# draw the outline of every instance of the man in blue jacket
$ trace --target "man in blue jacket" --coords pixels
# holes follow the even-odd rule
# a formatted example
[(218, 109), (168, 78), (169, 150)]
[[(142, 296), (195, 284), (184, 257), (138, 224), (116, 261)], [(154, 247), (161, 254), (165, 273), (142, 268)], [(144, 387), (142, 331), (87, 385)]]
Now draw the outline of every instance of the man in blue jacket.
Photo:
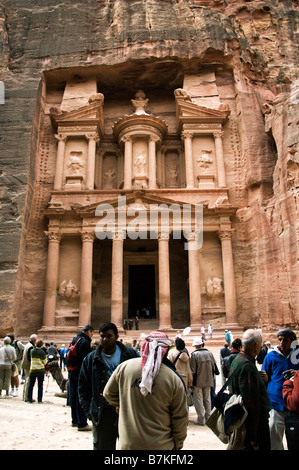
[(94, 351), (87, 355), (83, 361), (80, 372), (78, 390), (80, 403), (87, 416), (93, 422), (93, 446), (94, 450), (115, 450), (116, 446), (116, 440), (118, 436), (118, 414), (116, 408), (108, 403), (103, 396), (103, 390), (110, 377), (119, 364), (129, 359), (134, 358), (139, 356), (133, 348), (129, 347), (118, 341), (118, 330), (115, 324), (111, 323), (105, 323), (100, 328), (100, 344)]
[(299, 368), (299, 349), (296, 349), (297, 346), (296, 335), (290, 328), (283, 328), (277, 332), (277, 336), (279, 344), (270, 352), (266, 356), (262, 365), (263, 377), (267, 385), (267, 389), (271, 404), (270, 418), (269, 422), (271, 443), (271, 450), (283, 450), (283, 438), (285, 427), (285, 419), (289, 412), (285, 406), (282, 394), (283, 382), (293, 376)]

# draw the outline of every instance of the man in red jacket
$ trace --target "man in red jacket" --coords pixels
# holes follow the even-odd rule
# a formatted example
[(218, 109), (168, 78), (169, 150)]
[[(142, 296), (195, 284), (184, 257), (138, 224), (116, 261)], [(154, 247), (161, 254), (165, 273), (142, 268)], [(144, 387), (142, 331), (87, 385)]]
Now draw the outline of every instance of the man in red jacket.
[(299, 450), (299, 371), (297, 371), (295, 375), (290, 379), (284, 382), (282, 391), (283, 397), (284, 402), (287, 409), (290, 410), (290, 414), (286, 417), (285, 422), (285, 430), (288, 447), (288, 450)]

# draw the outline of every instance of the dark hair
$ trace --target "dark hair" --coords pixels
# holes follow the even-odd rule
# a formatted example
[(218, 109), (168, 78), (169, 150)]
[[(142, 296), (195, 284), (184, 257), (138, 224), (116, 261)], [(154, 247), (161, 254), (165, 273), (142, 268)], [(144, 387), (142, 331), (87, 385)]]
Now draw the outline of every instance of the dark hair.
[(180, 338), (176, 338), (175, 341), (175, 343), (177, 350), (182, 351), (185, 347), (185, 342)]
[(232, 347), (236, 349), (240, 348), (242, 346), (242, 342), (241, 339), (237, 338), (232, 342)]
[(90, 325), (86, 325), (82, 330), (83, 332), (90, 331), (94, 331), (94, 328)]
[(103, 324), (102, 324), (99, 329), (99, 333), (106, 331), (109, 329), (114, 330), (112, 331), (116, 334), (114, 335), (118, 335), (118, 331), (117, 327), (114, 323), (108, 322)]

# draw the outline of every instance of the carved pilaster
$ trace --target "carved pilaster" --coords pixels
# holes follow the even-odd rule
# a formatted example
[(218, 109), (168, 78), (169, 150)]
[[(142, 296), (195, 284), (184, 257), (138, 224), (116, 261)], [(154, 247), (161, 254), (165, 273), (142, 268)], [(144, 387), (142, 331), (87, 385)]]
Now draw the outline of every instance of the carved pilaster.
[(158, 236), (158, 246), (159, 268), (159, 329), (165, 329), (172, 328), (171, 323), (171, 314), (170, 279), (169, 256), (169, 240), (170, 236), (168, 231), (161, 231)]
[(65, 146), (67, 138), (67, 134), (59, 133), (55, 135), (55, 137), (58, 142), (57, 150), (56, 165), (55, 171), (54, 186), (54, 190), (60, 190), (62, 189), (63, 179), (64, 157), (65, 159)]
[(47, 266), (46, 273), (45, 296), (44, 302), (43, 323), (43, 327), (51, 327), (55, 326), (56, 293), (58, 277), (59, 254), (61, 235), (58, 231), (46, 231), (45, 233), (48, 237), (48, 249)]
[(81, 234), (82, 243), (81, 266), (80, 298), (79, 311), (79, 327), (90, 324), (91, 318), (91, 311), (92, 277), (93, 247), (93, 243), (95, 238), (95, 233), (90, 231), (82, 231)]
[(93, 132), (94, 133), (88, 133), (84, 136), (87, 138), (88, 142), (88, 153), (87, 160), (86, 181), (86, 189), (88, 190), (92, 190), (94, 189), (95, 177), (95, 165), (96, 149), (96, 145), (98, 141), (99, 143), (99, 137), (97, 133)]
[(187, 188), (194, 188), (194, 173), (193, 156), (192, 143), (193, 133), (189, 131), (183, 131), (181, 136), (184, 141), (185, 153), (185, 158), (186, 180), (186, 184)]
[(237, 324), (237, 317), (236, 294), (235, 286), (234, 269), (233, 263), (232, 242), (232, 238), (234, 229), (228, 228), (220, 228), (218, 231), (218, 235), (221, 241), (222, 257), (225, 295), (226, 318), (226, 322), (230, 324)]
[(223, 131), (217, 131), (213, 133), (215, 141), (216, 160), (217, 164), (218, 184), (219, 187), (226, 187), (226, 178), (224, 162), (223, 147), (222, 137), (223, 135)]

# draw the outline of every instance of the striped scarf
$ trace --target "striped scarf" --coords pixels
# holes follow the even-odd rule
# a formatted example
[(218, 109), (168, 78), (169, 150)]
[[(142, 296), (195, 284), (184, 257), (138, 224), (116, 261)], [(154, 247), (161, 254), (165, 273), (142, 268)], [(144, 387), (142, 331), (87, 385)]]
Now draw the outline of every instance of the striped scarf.
[(153, 381), (157, 375), (160, 369), (163, 358), (167, 352), (172, 343), (172, 342), (166, 334), (158, 331), (153, 331), (150, 335), (146, 337), (144, 342), (141, 348), (141, 357), (142, 379), (140, 385), (140, 389), (141, 393), (145, 396), (149, 393), (151, 393)]

